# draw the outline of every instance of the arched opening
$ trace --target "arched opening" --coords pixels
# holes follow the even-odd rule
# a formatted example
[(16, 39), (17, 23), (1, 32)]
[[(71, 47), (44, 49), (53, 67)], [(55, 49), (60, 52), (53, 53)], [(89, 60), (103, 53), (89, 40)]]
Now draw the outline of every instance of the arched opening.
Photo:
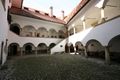
[(60, 30), (59, 29), (58, 36), (59, 34), (59, 38), (65, 38), (66, 35), (65, 35), (64, 31)]
[(65, 53), (69, 53), (69, 48), (68, 43), (66, 43), (65, 48)]
[(21, 36), (28, 37), (36, 37), (36, 30), (34, 26), (30, 25), (27, 25), (23, 27), (21, 32)]
[(87, 52), (88, 56), (92, 57), (97, 58), (105, 59), (105, 55), (104, 48), (99, 41), (92, 39), (93, 40), (89, 40), (86, 45)]
[(119, 35), (115, 37), (110, 40), (108, 44), (110, 55), (111, 60), (116, 62), (120, 62), (120, 35)]
[(20, 25), (16, 23), (10, 25), (10, 30), (15, 33), (15, 34), (20, 35)]
[(48, 37), (48, 32), (46, 28), (42, 27), (40, 27), (37, 31), (37, 37)]
[(40, 43), (38, 46), (38, 54), (47, 54), (48, 50), (47, 45), (44, 43)]
[(50, 29), (48, 33), (51, 38), (57, 38), (58, 36), (58, 34), (55, 29)]
[(20, 47), (18, 43), (11, 43), (8, 47), (8, 56), (13, 56), (20, 55)]
[(24, 49), (24, 53), (27, 54), (34, 54), (35, 52), (35, 46), (31, 43), (26, 43), (26, 45), (25, 43), (23, 47)]
[(84, 52), (84, 48), (83, 44), (79, 41), (75, 43), (76, 53), (82, 54), (83, 56)]

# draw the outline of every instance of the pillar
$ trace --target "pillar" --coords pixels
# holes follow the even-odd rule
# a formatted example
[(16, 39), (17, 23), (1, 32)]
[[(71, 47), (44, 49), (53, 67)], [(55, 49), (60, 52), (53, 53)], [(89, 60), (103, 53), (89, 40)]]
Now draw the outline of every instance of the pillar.
[(76, 50), (76, 46), (74, 46), (74, 53), (77, 54)]
[(72, 24), (73, 30), (73, 34), (75, 34), (75, 24)]
[(107, 46), (105, 46), (105, 62), (106, 64), (110, 64), (110, 56), (109, 51)]
[(105, 17), (104, 8), (102, 8), (104, 7), (100, 8), (101, 14), (101, 18), (99, 23), (105, 22)]
[(76, 32), (75, 27), (73, 27), (73, 31), (75, 35)]
[(20, 51), (21, 56), (23, 56), (23, 51), (21, 46)]
[(83, 27), (83, 30), (87, 29), (86, 28), (85, 17), (86, 16), (82, 16), (81, 19)]
[(84, 48), (84, 52), (86, 59), (88, 57), (87, 53), (87, 49), (85, 45)]
[(86, 28), (86, 25), (85, 20), (82, 21), (83, 25), (83, 30), (87, 29)]
[(37, 46), (35, 49), (35, 54), (37, 57)]

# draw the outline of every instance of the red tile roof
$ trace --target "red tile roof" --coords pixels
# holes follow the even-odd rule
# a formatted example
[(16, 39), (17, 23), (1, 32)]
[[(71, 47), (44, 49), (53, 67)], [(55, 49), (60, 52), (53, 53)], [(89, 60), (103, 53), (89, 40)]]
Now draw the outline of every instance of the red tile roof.
[(48, 13), (43, 13), (42, 11), (42, 13), (38, 11), (33, 10), (35, 11), (30, 11), (29, 8), (27, 9), (28, 8), (22, 9), (14, 7), (11, 7), (10, 12), (13, 14), (21, 15), (24, 16), (38, 19), (48, 21), (62, 24), (66, 24), (65, 21), (62, 20), (55, 17), (56, 16), (50, 17)]

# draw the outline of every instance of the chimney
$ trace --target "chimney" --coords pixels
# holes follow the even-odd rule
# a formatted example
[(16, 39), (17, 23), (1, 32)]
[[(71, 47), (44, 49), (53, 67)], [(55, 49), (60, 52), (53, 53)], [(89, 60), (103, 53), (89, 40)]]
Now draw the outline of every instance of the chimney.
[(63, 10), (61, 11), (62, 13), (61, 19), (64, 20), (64, 11)]
[(53, 17), (53, 7), (51, 5), (50, 10), (50, 14), (49, 12), (50, 17)]

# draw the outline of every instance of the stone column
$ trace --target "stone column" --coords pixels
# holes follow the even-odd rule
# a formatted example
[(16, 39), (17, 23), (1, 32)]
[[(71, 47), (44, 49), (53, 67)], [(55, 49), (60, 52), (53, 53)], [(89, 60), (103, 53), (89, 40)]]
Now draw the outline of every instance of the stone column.
[(84, 54), (86, 58), (88, 57), (87, 50), (86, 46), (84, 46)]
[(105, 62), (106, 64), (110, 64), (110, 56), (109, 51), (107, 46), (105, 46)]
[(82, 16), (81, 19), (83, 27), (83, 30), (87, 29), (86, 28), (85, 17), (86, 16)]
[(76, 46), (74, 46), (74, 53), (77, 54), (76, 51)]
[(70, 46), (68, 46), (68, 52), (70, 55)]
[(73, 31), (75, 35), (76, 32), (75, 27), (73, 27)]
[(101, 14), (101, 18), (99, 22), (100, 23), (105, 22), (105, 17), (104, 8), (102, 8), (104, 7), (100, 8)]
[(73, 32), (74, 35), (75, 33), (75, 24), (72, 24)]
[(21, 46), (20, 51), (21, 56), (23, 56), (23, 51)]
[(20, 32), (19, 35), (22, 36), (22, 28), (20, 28)]
[(86, 26), (85, 19), (82, 21), (83, 25), (83, 30), (87, 29), (86, 28)]
[(35, 49), (35, 54), (37, 57), (37, 46)]

